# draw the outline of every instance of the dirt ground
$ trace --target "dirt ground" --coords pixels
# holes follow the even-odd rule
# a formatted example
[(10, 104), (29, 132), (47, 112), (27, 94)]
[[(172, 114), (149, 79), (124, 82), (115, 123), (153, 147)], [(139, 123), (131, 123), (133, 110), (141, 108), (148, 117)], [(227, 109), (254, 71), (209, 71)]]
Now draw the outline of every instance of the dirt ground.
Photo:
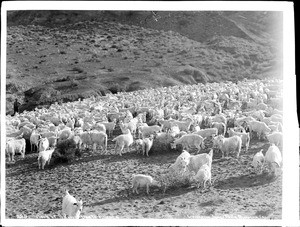
[(85, 151), (82, 156), (71, 164), (52, 166), (47, 166), (45, 170), (38, 170), (36, 153), (28, 154), (23, 161), (17, 155), (15, 164), (6, 165), (6, 218), (62, 218), (61, 213), (62, 198), (66, 188), (76, 199), (82, 199), (84, 203), (81, 218), (134, 218), (138, 219), (147, 218), (247, 218), (281, 219), (282, 210), (282, 178), (280, 173), (275, 177), (271, 177), (265, 169), (261, 175), (255, 174), (251, 163), (253, 155), (261, 149), (267, 152), (268, 144), (264, 141), (251, 141), (249, 150), (246, 154), (242, 152), (239, 161), (232, 158), (221, 158), (221, 154), (214, 153), (212, 168), (212, 176), (213, 186), (205, 189), (198, 189), (194, 183), (185, 187), (176, 187), (168, 188), (165, 194), (160, 187), (151, 187), (149, 196), (143, 189), (139, 190), (139, 194), (133, 194), (131, 188), (132, 173), (141, 173), (150, 175), (157, 179), (163, 171), (167, 169), (180, 153), (151, 154), (150, 158), (135, 153), (134, 148), (131, 153), (126, 153), (121, 156), (114, 154), (113, 144), (109, 143), (109, 154), (102, 156), (99, 152)]

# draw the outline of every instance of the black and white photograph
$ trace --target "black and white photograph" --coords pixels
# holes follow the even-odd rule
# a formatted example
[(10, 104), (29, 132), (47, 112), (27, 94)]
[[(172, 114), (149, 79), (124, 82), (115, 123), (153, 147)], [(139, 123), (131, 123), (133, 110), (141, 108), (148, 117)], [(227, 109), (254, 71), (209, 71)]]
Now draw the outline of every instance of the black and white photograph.
[[(299, 177), (294, 175), (295, 181), (284, 171), (299, 170), (299, 132), (296, 111), (294, 54), (287, 56), (284, 41), (290, 40), (289, 51), (294, 52), (294, 39), (286, 35), (287, 8), (292, 10), (292, 4), (280, 2), (271, 6), (233, 8), (203, 7), (209, 3), (191, 2), (144, 2), (118, 2), (124, 6), (113, 7), (107, 2), (55, 2), (59, 7), (48, 2), (35, 3), (7, 2), (2, 5), (1, 18), (4, 35), (1, 36), (1, 219), (7, 223), (23, 224), (27, 219), (62, 221), (66, 219), (87, 219), (82, 224), (102, 225), (125, 219), (133, 221), (154, 220), (170, 221), (176, 225), (183, 220), (245, 220), (258, 222), (293, 220), (295, 211), (299, 222)], [(294, 203), (298, 202), (292, 214), (288, 214), (287, 207)], [(291, 68), (286, 65), (286, 58), (290, 57)], [(106, 221), (100, 224), (98, 219)]]

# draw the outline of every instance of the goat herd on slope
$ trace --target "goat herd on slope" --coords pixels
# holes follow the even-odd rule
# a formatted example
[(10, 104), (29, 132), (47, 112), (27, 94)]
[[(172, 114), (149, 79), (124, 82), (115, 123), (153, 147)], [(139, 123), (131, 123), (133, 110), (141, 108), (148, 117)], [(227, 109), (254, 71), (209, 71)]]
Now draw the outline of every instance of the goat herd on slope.
[[(127, 93), (108, 94), (102, 97), (95, 97), (59, 105), (55, 103), (48, 108), (37, 108), (33, 111), (25, 111), (14, 116), (6, 116), (6, 153), (8, 157), (8, 162), (14, 162), (14, 156), (18, 151), (24, 159), (25, 155), (26, 140), (30, 141), (31, 150), (38, 149), (37, 160), (38, 168), (44, 169), (46, 164), (50, 162), (52, 154), (58, 142), (69, 139), (74, 141), (78, 149), (93, 147), (93, 151), (100, 150), (107, 155), (107, 143), (108, 139), (115, 143), (115, 154), (121, 155), (132, 146), (137, 152), (142, 151), (143, 155), (149, 156), (149, 151), (156, 141), (168, 141), (171, 150), (181, 143), (184, 150), (169, 168), (169, 172), (174, 176), (183, 175), (187, 172), (193, 173), (192, 179), (204, 188), (207, 182), (211, 183), (211, 168), (213, 156), (213, 151), (222, 151), (222, 157), (230, 155), (239, 158), (241, 149), (248, 150), (250, 139), (256, 138), (271, 144), (264, 155), (262, 150), (254, 155), (252, 163), (257, 172), (262, 172), (264, 164), (266, 163), (270, 174), (274, 174), (276, 169), (282, 167), (282, 80), (247, 80), (238, 82), (214, 83), (168, 87), (135, 91)], [(78, 217), (82, 208), (82, 201), (78, 201), (67, 192), (63, 200), (63, 214), (72, 217)], [(133, 192), (138, 193), (138, 187), (145, 187), (148, 194), (150, 185), (159, 184), (149, 175), (138, 174), (133, 176), (132, 186)], [(192, 155), (187, 151), (192, 147), (197, 148), (197, 153), (205, 147), (204, 141), (210, 141), (212, 145), (208, 154), (204, 153)], [(120, 128), (123, 134), (114, 137), (113, 133), (117, 124)], [(171, 142), (166, 138), (172, 138)]]

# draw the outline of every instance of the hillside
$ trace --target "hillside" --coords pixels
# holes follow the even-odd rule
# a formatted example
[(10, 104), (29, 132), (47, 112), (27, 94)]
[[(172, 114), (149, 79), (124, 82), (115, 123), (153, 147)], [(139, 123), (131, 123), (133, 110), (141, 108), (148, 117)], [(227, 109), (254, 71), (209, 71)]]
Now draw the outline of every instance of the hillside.
[(188, 84), (225, 81), (226, 80), (236, 81), (248, 78), (282, 77), (282, 63), (280, 45), (282, 31), (280, 22), (283, 15), (276, 12), (217, 12), (199, 11), (195, 12), (109, 11), (10, 11), (8, 15), (6, 92), (7, 96), (7, 113), (11, 113), (13, 99), (18, 96), (23, 104), (21, 110), (29, 110), (41, 105), (48, 105), (53, 102), (58, 101), (66, 102), (95, 95), (104, 95), (110, 92), (115, 93), (119, 91), (132, 91), (149, 87), (170, 86), (180, 84)]

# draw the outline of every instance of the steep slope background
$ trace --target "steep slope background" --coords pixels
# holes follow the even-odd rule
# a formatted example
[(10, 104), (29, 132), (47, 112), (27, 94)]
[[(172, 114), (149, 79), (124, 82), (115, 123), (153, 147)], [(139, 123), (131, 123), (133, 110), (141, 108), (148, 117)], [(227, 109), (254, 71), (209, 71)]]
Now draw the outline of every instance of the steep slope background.
[(20, 111), (30, 110), (36, 107), (50, 104), (57, 101), (64, 102), (76, 100), (94, 95), (103, 95), (120, 91), (131, 91), (153, 87), (225, 81), (227, 80), (236, 81), (243, 79), (282, 78), (282, 14), (278, 12), (252, 11), (227, 12), (216, 11), (61, 11), (9, 11), (8, 16), (6, 92), (7, 114), (12, 114), (12, 103), (17, 96), (23, 104)]

